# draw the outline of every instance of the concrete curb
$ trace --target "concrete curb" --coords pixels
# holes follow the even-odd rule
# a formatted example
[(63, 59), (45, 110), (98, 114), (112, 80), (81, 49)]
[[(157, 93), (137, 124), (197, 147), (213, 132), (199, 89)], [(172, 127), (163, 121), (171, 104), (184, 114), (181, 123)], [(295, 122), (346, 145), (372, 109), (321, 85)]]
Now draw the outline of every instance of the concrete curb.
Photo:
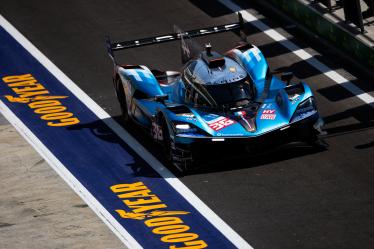
[(374, 49), (358, 39), (342, 27), (326, 19), (323, 15), (306, 4), (306, 3), (299, 0), (269, 0), (268, 3), (279, 9), (306, 27), (317, 35), (322, 37), (333, 44), (335, 47), (352, 56), (364, 66), (374, 69)]

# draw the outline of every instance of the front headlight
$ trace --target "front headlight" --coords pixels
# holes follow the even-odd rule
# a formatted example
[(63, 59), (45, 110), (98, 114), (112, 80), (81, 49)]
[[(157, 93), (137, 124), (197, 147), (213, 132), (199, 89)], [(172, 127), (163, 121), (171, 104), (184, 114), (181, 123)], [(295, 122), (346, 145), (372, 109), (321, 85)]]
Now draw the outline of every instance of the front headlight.
[(173, 122), (173, 127), (175, 134), (176, 135), (180, 137), (203, 137), (210, 136), (210, 134), (198, 127), (192, 124), (185, 123), (181, 122)]
[(192, 126), (192, 125), (184, 123), (174, 123), (174, 129), (176, 134), (187, 133), (195, 133), (197, 132), (197, 128)]
[(292, 118), (291, 117), (291, 122), (295, 122), (313, 115), (318, 112), (317, 111), (317, 110), (315, 102), (314, 97), (311, 97), (300, 103), (295, 112)]

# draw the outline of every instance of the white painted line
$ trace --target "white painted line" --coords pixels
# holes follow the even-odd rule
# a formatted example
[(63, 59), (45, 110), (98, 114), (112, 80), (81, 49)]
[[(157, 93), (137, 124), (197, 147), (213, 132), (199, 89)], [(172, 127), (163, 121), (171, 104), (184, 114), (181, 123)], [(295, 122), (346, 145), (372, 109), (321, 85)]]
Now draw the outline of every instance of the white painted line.
[[(95, 102), (56, 66), (17, 30), (0, 14), (0, 25), (14, 38), (53, 75), (90, 109), (94, 113), (101, 119), (124, 141), (138, 154), (155, 170), (179, 193), (219, 231), (232, 243), (239, 248), (246, 248), (251, 249), (252, 247), (229, 226), (176, 177), (166, 168), (133, 137), (114, 120)], [(113, 223), (106, 222), (110, 229), (130, 248), (139, 248), (139, 245), (127, 243), (127, 241), (136, 242), (126, 230), (117, 228)], [(115, 220), (108, 212), (104, 212), (102, 217), (111, 221)], [(19, 126), (23, 126), (19, 119), (14, 125)], [(93, 207), (99, 209), (96, 202)], [(78, 193), (79, 189), (73, 189)], [(24, 132), (23, 128), (20, 132)]]
[(312, 55), (308, 53), (304, 50), (303, 49), (299, 49), (292, 52), (299, 57), (304, 60), (308, 60), (308, 59), (312, 58)]
[(336, 83), (341, 84), (347, 81), (345, 78), (339, 75), (336, 75), (335, 71), (327, 71), (329, 72), (325, 72), (324, 75), (330, 78), (335, 80)]
[[(58, 174), (89, 206), (114, 233), (120, 240), (130, 248), (143, 248), (114, 218), (96, 199), (65, 167), (44, 145), (22, 122), (0, 99), (0, 111), (2, 114), (15, 128), (24, 138), (27, 142), (33, 146), (34, 148)], [(0, 15), (0, 26), (2, 20)]]
[[(266, 30), (265, 28), (264, 33), (266, 34), (274, 40), (278, 42), (285, 41), (287, 41), (287, 38), (282, 35), (275, 30), (273, 29), (268, 29)], [(259, 26), (261, 25), (256, 25)]]
[(234, 12), (240, 12), (242, 15), (244, 20), (250, 23), (257, 28), (262, 31), (275, 41), (281, 42), (281, 44), (292, 52), (297, 56), (305, 61), (328, 77), (336, 83), (340, 85), (349, 91), (358, 98), (367, 104), (374, 108), (374, 97), (367, 93), (366, 93), (347, 79), (338, 73), (316, 59), (312, 55), (289, 40), (277, 31), (271, 28), (260, 20), (255, 16), (247, 11), (242, 9), (239, 5), (230, 0), (220, 0), (218, 1)]

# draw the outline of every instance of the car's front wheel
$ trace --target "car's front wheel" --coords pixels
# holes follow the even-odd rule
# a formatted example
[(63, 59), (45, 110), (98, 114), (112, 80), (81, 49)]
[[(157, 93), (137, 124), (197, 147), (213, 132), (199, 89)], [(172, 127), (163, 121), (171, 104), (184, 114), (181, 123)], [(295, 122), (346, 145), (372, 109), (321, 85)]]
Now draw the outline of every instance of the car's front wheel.
[(170, 138), (170, 133), (165, 120), (163, 120), (162, 124), (163, 148), (165, 156), (169, 161), (183, 173), (186, 173), (194, 169), (196, 169), (196, 165), (194, 161), (193, 155), (191, 150), (187, 148), (183, 148), (174, 142), (173, 138), (171, 136)]
[(322, 138), (318, 135), (315, 135), (311, 137), (305, 142), (311, 146), (319, 150), (324, 150), (328, 148), (329, 146), (329, 144)]
[(303, 130), (303, 134), (302, 136), (304, 141), (309, 145), (317, 149), (322, 150), (327, 149), (329, 145), (327, 144), (321, 136), (321, 132), (313, 127), (308, 128), (310, 129)]

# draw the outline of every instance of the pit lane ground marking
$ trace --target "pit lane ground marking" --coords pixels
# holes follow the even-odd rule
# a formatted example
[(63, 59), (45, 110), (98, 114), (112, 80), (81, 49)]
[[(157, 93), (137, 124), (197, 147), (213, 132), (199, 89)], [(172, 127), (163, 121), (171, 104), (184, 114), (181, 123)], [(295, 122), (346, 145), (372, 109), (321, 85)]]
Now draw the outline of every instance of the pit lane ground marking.
[[(114, 120), (95, 102), (29, 41), (0, 14), (0, 25), (43, 66), (59, 81), (66, 87), (99, 118), (110, 128), (153, 168), (158, 174), (164, 178), (166, 182), (183, 197), (219, 231), (234, 245), (239, 248), (253, 248), (242, 238), (217, 215), (177, 178), (166, 168), (133, 137)], [(66, 168), (43, 144), (19, 118), (0, 100), (0, 110), (9, 121), (36, 150), (69, 185), (90, 207), (119, 238), (126, 245), (131, 248), (142, 248), (139, 244), (114, 218)]]
[(289, 50), (298, 57), (305, 61), (312, 66), (336, 83), (340, 85), (367, 104), (374, 108), (374, 97), (369, 94), (365, 92), (347, 79), (318, 60), (312, 55), (289, 40), (277, 31), (271, 28), (256, 17), (252, 14), (246, 10), (242, 10), (242, 8), (231, 0), (219, 0), (219, 2), (234, 12), (240, 12), (245, 20), (249, 23), (257, 28), (263, 32), (268, 36), (275, 41), (280, 42), (283, 46)]
[[(110, 214), (83, 185), (79, 182), (51, 152), (23, 123), (0, 99), (0, 111), (5, 118), (9, 121), (28, 143), (32, 145), (33, 147), (47, 162), (58, 174), (90, 207), (122, 242), (131, 248), (137, 249), (142, 247), (138, 243)], [(0, 24), (2, 21), (0, 15)]]

